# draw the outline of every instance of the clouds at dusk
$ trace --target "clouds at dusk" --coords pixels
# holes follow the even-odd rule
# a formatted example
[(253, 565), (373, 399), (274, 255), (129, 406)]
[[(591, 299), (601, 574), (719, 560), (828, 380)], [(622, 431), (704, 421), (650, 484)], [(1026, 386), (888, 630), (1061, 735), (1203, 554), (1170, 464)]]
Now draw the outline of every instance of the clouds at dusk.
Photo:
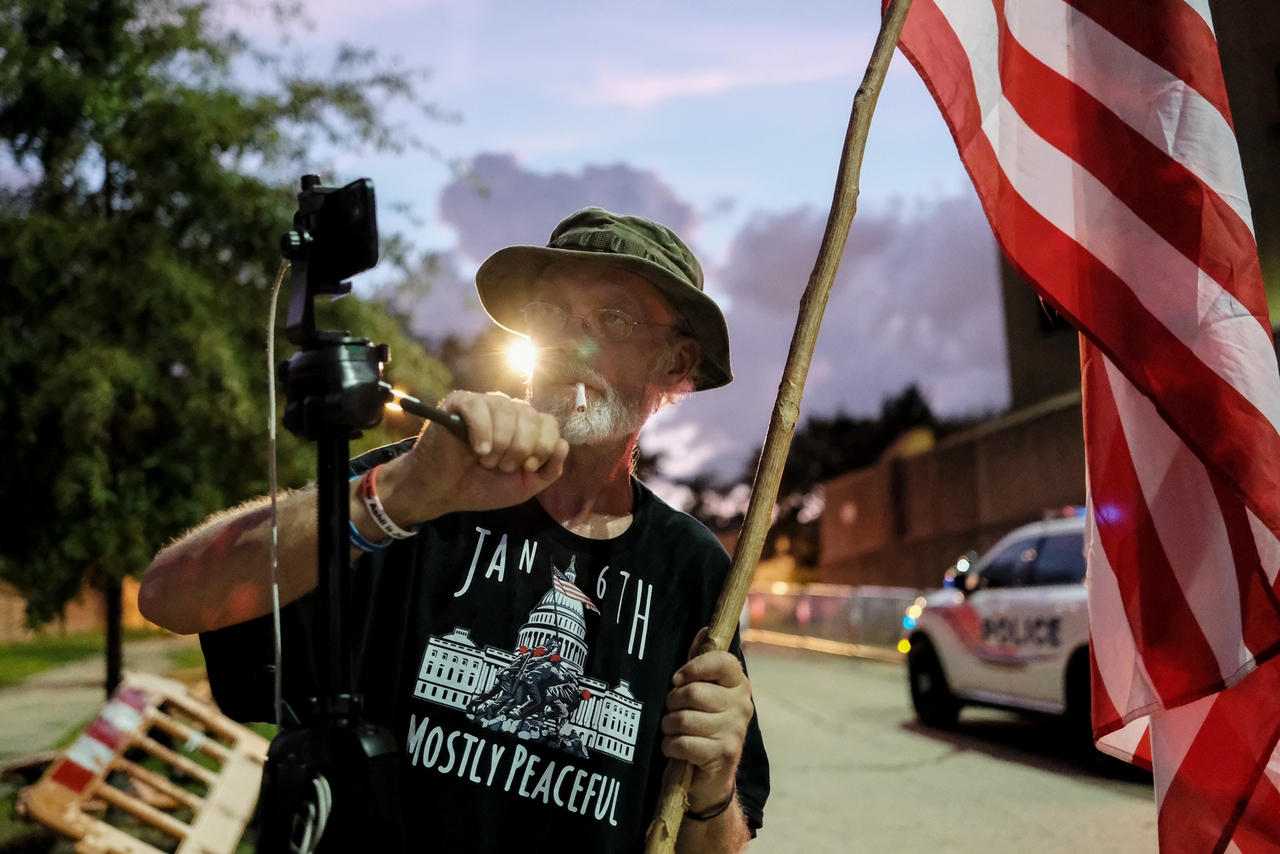
[[(954, 414), (1007, 406), (1008, 383), (995, 244), (976, 199), (972, 194), (861, 211), (856, 218), (824, 322), (806, 391), (803, 415), (876, 411), (882, 399), (915, 382), (939, 412)], [(762, 441), (794, 324), (799, 298), (813, 264), (825, 225), (825, 212), (805, 207), (783, 212), (760, 212), (747, 219), (718, 260), (701, 253), (710, 291), (727, 310), (736, 380), (726, 388), (693, 395), (654, 418), (643, 439), (647, 449), (666, 454), (666, 474), (678, 478), (706, 468), (727, 476), (740, 472), (748, 452)], [(457, 234), (456, 249), (442, 257), (432, 296), (417, 309), (438, 329), (451, 325), (466, 335), (482, 329), (486, 321), (474, 298), (473, 271), (492, 251), (511, 244), (542, 244), (561, 217), (590, 203), (667, 222), (698, 251), (700, 212), (653, 172), (621, 164), (542, 173), (526, 169), (510, 155), (485, 154), (475, 160), (472, 180), (458, 179), (442, 192), (438, 214)]]
[(468, 174), (449, 183), (440, 194), (438, 216), (456, 235), (456, 247), (429, 259), (430, 266), (422, 275), (431, 284), (428, 296), (413, 307), (413, 331), (437, 339), (451, 333), (473, 337), (490, 323), (476, 297), (473, 272), (492, 252), (509, 245), (545, 245), (552, 230), (567, 214), (591, 205), (647, 217), (667, 224), (682, 235), (696, 233), (699, 218), (693, 206), (680, 198), (654, 173), (622, 164), (584, 167), (581, 171), (540, 173), (523, 168), (510, 154), (482, 154), (472, 161)]
[[(939, 413), (956, 414), (1007, 406), (1008, 380), (994, 241), (976, 199), (952, 198), (933, 203), (860, 213), (855, 220), (819, 338), (806, 389), (802, 414), (873, 413), (886, 397), (916, 382)], [(726, 295), (736, 381), (726, 389), (693, 396), (655, 423), (649, 437), (650, 449), (670, 449), (672, 476), (683, 476), (678, 465), (709, 466), (720, 471), (737, 472), (746, 451), (762, 442), (793, 330), (800, 297), (816, 257), (826, 216), (808, 208), (785, 213), (757, 215), (739, 232), (713, 282)]]
[(608, 166), (589, 165), (575, 173), (558, 171), (544, 174), (523, 169), (513, 156), (505, 154), (482, 154), (473, 161), (470, 179), (459, 179), (448, 185), (440, 196), (439, 211), (442, 220), (458, 232), (458, 251), (478, 264), (501, 247), (512, 245), (544, 245), (553, 228), (569, 213), (591, 205), (651, 218), (668, 225), (680, 235), (695, 230), (698, 217), (692, 205), (679, 198), (654, 172), (639, 170), (621, 163)]

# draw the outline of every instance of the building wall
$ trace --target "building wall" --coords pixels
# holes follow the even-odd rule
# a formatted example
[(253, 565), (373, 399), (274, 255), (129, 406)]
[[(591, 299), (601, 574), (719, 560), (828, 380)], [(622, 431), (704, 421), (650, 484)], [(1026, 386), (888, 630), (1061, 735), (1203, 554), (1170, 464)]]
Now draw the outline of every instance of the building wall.
[(1280, 4), (1273, 0), (1210, 0), (1210, 7), (1252, 212), (1256, 237), (1273, 320), (1280, 319)]
[(1081, 382), (1078, 336), (1074, 329), (1054, 312), (1047, 310), (1036, 293), (1002, 256), (1000, 260), (1001, 289), (1010, 377), (1011, 410), (1016, 411), (1058, 395), (1078, 390)]
[[(104, 630), (105, 624), (105, 609), (101, 592), (86, 585), (82, 589), (79, 596), (68, 604), (61, 618), (42, 628), (44, 632), (67, 634)], [(0, 643), (32, 639), (36, 635), (27, 625), (25, 619), (26, 600), (10, 583), (0, 581)], [(128, 576), (122, 583), (122, 622), (125, 629), (160, 629), (142, 616), (137, 605), (138, 590), (141, 582)]]
[(970, 548), (982, 552), (1011, 529), (1068, 505), (1083, 504), (1085, 472), (1080, 396), (1078, 391), (1061, 395), (940, 443), (932, 450), (912, 457), (893, 459), (824, 483), (825, 508), (820, 524), (821, 552), (815, 579), (821, 583), (918, 587), (937, 587), (946, 568)]
[[(1275, 0), (1209, 0), (1252, 216), (1272, 320), (1280, 320), (1280, 3)], [(1080, 388), (1078, 341), (1073, 331), (1046, 322), (1047, 317), (1036, 294), (1002, 258), (1001, 281), (1010, 372), (1011, 410), (1016, 411), (1053, 396)]]

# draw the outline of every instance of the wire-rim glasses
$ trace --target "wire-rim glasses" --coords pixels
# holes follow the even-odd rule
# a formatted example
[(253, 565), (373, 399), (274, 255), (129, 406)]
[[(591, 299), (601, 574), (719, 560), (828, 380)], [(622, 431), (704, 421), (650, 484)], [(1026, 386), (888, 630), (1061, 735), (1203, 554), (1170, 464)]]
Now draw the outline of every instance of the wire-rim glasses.
[(585, 334), (596, 340), (623, 340), (630, 336), (637, 325), (671, 328), (676, 324), (650, 323), (636, 320), (622, 310), (603, 308), (595, 309), (583, 315), (572, 315), (555, 305), (543, 302), (531, 302), (523, 310), (524, 332), (534, 339), (546, 339), (556, 336), (565, 329), (570, 318), (580, 319)]

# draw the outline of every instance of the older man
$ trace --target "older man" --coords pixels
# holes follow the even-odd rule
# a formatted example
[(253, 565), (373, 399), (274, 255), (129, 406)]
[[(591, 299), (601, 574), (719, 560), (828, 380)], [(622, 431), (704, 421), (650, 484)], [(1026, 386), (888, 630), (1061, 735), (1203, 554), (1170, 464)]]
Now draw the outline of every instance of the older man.
[[(692, 654), (699, 631), (708, 622), (730, 561), (707, 529), (663, 503), (630, 475), (639, 431), (658, 406), (684, 393), (723, 385), (732, 379), (723, 314), (702, 289), (702, 269), (674, 233), (653, 221), (587, 208), (559, 224), (547, 247), (509, 247), (493, 255), (476, 274), (481, 303), (499, 324), (530, 337), (541, 352), (527, 404), (501, 395), (454, 392), (441, 405), (467, 421), (470, 447), (431, 425), (416, 439), (353, 460), (350, 497), (357, 591), (357, 677), (367, 716), (390, 727), (403, 744), (406, 833), (431, 851), (635, 851), (657, 800), (665, 754), (696, 766), (681, 851), (739, 851), (761, 824), (769, 769), (739, 653)], [(158, 555), (145, 576), (139, 603), (147, 617), (180, 633), (200, 632), (216, 697), (228, 712), (245, 719), (267, 718), (270, 702), (267, 564), (267, 509), (259, 502), (213, 519)], [(286, 693), (296, 704), (315, 689), (308, 645), (309, 593), (316, 585), (315, 492), (303, 489), (280, 502), (280, 585), (285, 608)]]

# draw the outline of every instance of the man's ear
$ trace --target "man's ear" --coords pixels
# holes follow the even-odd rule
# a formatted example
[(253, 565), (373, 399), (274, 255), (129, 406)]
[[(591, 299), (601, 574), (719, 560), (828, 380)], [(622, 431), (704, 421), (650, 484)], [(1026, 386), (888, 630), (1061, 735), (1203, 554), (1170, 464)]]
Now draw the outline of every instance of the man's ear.
[(684, 383), (696, 366), (701, 356), (701, 348), (699, 343), (693, 339), (682, 335), (677, 342), (672, 345), (672, 350), (663, 370), (655, 378), (656, 383), (665, 390), (674, 389)]

